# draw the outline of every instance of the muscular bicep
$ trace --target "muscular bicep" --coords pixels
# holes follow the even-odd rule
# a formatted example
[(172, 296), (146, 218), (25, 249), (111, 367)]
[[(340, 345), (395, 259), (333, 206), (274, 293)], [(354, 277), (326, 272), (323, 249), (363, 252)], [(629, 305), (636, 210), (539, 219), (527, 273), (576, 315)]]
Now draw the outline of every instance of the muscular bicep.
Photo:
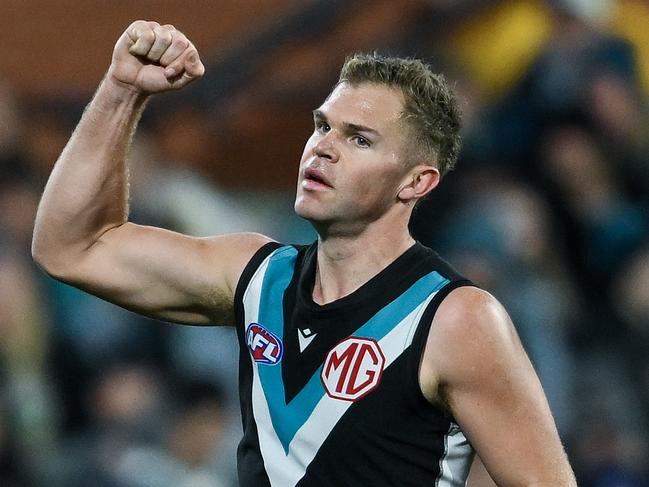
[(66, 264), (57, 277), (66, 282), (130, 310), (159, 319), (188, 324), (233, 324), (234, 290), (243, 269), (255, 252), (271, 239), (257, 234), (235, 234), (206, 238), (197, 238), (158, 228), (126, 223), (105, 233), (90, 247), (79, 253), (74, 261)]
[(575, 484), (546, 399), (538, 378), (505, 311), (493, 297), (475, 288), (461, 288), (452, 292), (440, 307), (433, 322), (427, 349), (438, 351), (434, 354), (425, 354), (422, 366), (424, 372), (429, 371), (434, 380), (438, 397), (445, 403), (484, 462), (487, 469), (499, 486), (523, 486), (536, 485), (571, 486)]

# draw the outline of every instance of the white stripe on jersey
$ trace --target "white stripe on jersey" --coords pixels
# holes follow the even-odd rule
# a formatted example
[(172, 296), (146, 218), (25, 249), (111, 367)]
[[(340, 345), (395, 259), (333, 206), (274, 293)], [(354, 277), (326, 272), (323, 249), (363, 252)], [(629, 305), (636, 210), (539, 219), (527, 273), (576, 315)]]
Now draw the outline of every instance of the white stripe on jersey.
[(440, 473), (435, 484), (436, 487), (462, 487), (466, 485), (466, 480), (473, 456), (473, 449), (459, 427), (456, 423), (451, 423), (449, 430), (444, 439), (445, 451), (443, 456), (440, 460)]

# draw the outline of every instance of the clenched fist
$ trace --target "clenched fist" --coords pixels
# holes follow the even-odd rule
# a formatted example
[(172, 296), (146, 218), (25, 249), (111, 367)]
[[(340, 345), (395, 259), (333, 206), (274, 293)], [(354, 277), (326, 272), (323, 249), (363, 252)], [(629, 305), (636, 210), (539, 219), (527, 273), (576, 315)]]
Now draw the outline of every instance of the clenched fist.
[(143, 94), (151, 94), (180, 88), (204, 74), (205, 69), (194, 46), (183, 33), (177, 30), (171, 25), (161, 25), (156, 22), (139, 20), (132, 23), (121, 36), (116, 43), (108, 76), (119, 82), (130, 86)]

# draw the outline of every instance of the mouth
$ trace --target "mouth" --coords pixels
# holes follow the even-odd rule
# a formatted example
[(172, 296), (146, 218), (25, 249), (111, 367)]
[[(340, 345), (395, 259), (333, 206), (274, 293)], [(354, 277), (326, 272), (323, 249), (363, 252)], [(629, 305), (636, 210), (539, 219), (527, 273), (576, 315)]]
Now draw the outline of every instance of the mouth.
[(321, 170), (311, 167), (307, 167), (304, 172), (303, 184), (306, 189), (316, 189), (329, 188), (333, 188), (331, 183)]

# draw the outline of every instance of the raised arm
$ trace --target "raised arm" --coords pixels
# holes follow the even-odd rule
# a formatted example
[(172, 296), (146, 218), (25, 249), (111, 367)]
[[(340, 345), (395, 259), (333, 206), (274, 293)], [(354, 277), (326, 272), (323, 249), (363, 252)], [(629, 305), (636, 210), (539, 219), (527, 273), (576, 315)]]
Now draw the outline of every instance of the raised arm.
[(502, 487), (576, 487), (575, 479), (562, 446), (542, 387), (507, 314), (500, 304), (488, 293), (472, 287), (461, 287), (451, 292), (441, 304), (433, 321), (420, 371), (422, 390), (427, 398), (450, 411), (481, 458), (492, 478)]
[(243, 268), (253, 254), (270, 239), (256, 234), (240, 234), (201, 239), (186, 236), (166, 230), (128, 223), (128, 170), (125, 160), (131, 139), (148, 97), (157, 93), (182, 88), (205, 72), (197, 51), (184, 34), (169, 25), (161, 26), (157, 22), (137, 21), (128, 27), (116, 43), (110, 68), (56, 164), (48, 181), (37, 212), (32, 247), (33, 258), (52, 276), (127, 308), (151, 316), (177, 322), (196, 324), (232, 322), (234, 289)]

